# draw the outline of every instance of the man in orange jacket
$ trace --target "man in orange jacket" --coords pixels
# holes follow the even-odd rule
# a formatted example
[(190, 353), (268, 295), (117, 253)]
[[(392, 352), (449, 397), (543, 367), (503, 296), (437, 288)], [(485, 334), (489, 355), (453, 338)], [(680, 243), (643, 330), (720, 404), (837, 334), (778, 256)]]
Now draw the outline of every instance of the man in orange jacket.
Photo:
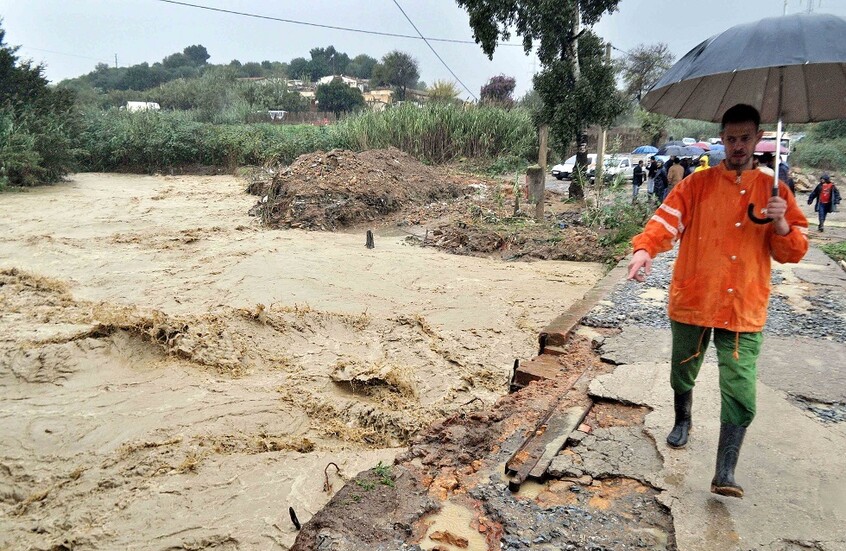
[[(672, 248), (676, 241), (680, 242), (670, 287), (668, 311), (672, 329), (671, 385), (674, 391), (675, 424), (666, 441), (673, 448), (685, 447), (691, 426), (692, 392), (712, 331), (718, 358), (721, 399), (721, 425), (715, 473), (711, 483), (711, 492), (741, 498), (744, 490), (733, 478), (745, 432), (755, 415), (756, 391), (756, 363), (760, 350), (770, 291), (771, 258), (782, 263), (800, 261), (808, 250), (807, 221), (786, 185), (780, 183), (778, 195), (772, 196), (773, 179), (752, 167), (753, 152), (763, 133), (760, 129), (760, 115), (753, 106), (738, 104), (727, 110), (722, 118), (721, 137), (726, 149), (726, 159), (718, 165), (690, 175), (675, 186), (641, 233), (633, 238), (634, 253), (628, 267), (628, 278), (642, 282), (650, 272), (653, 257)], [(767, 207), (761, 211), (772, 223), (758, 225), (747, 217), (748, 204)]]

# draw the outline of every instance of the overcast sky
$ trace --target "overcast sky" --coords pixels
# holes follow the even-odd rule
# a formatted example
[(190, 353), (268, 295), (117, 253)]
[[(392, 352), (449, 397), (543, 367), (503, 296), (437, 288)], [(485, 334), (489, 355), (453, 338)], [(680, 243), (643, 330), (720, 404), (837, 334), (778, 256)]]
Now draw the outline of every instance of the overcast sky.
[[(211, 56), (209, 62), (218, 64), (237, 59), (242, 62), (270, 60), (287, 62), (296, 57), (308, 58), (310, 48), (332, 46), (352, 57), (364, 53), (378, 59), (393, 49), (408, 52), (419, 62), (421, 77), (428, 85), (437, 80), (456, 80), (423, 41), (320, 28), (216, 12), (166, 3), (159, 0), (0, 0), (0, 11), (8, 45), (20, 45), (19, 56), (45, 63), (47, 78), (54, 82), (88, 73), (99, 62), (124, 66), (147, 62), (151, 64), (192, 44), (203, 44)], [(606, 17), (593, 29), (614, 46), (614, 57), (639, 44), (667, 43), (677, 59), (703, 40), (731, 26), (783, 13), (786, 0), (709, 0), (705, 2), (669, 2), (665, 0), (621, 0), (618, 11)], [(188, 3), (308, 23), (407, 35), (418, 34), (392, 0), (345, 1), (334, 0), (184, 0)], [(500, 46), (490, 62), (476, 44), (430, 42), (442, 59), (475, 96), (490, 77), (500, 74), (516, 77), (518, 98), (531, 88), (531, 75), (539, 68), (534, 56), (526, 56), (520, 46)], [(467, 14), (451, 0), (396, 0), (425, 37), (473, 41)], [(811, 1), (815, 12), (846, 16), (846, 0), (789, 0), (786, 13), (804, 12)], [(520, 38), (512, 37), (511, 42), (518, 44)], [(675, 11), (670, 6), (686, 6)]]

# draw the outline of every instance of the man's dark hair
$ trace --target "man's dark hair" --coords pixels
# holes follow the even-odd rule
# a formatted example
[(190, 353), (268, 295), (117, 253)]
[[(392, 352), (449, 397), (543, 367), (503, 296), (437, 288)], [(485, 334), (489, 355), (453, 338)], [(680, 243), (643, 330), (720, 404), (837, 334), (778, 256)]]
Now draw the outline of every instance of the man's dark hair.
[(722, 118), (721, 126), (721, 130), (725, 128), (726, 124), (733, 123), (753, 122), (755, 124), (756, 130), (759, 128), (761, 120), (760, 114), (756, 108), (750, 105), (744, 104), (736, 104), (725, 112)]

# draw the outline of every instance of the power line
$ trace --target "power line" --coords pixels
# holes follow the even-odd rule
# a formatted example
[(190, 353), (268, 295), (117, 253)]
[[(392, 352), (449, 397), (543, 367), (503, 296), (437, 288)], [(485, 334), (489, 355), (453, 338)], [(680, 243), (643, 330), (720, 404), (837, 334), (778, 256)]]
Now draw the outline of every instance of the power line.
[[(155, 0), (160, 2), (217, 12), (253, 18), (280, 22), (314, 27), (327, 29), (398, 38), (404, 38), (417, 40), (421, 39), (425, 41), (427, 40), (450, 43), (467, 44), (477, 44), (474, 41), (442, 38), (435, 38), (394, 33), (345, 27), (301, 21), (270, 16), (212, 7), (175, 0)], [(499, 46), (522, 46), (521, 44), (507, 43), (498, 43)]]
[(478, 99), (445, 62), (429, 42), (422, 34), (400, 5), (397, 0), (393, 0), (394, 3), (402, 13), (415, 30), (438, 59), (450, 73), (464, 88), (474, 100), (478, 101)]
[(93, 60), (105, 63), (109, 63), (102, 59), (79, 55), (56, 51), (52, 50), (35, 48), (27, 46), (20, 46), (20, 50), (27, 50), (43, 52), (51, 53), (65, 56), (81, 58), (86, 59)]

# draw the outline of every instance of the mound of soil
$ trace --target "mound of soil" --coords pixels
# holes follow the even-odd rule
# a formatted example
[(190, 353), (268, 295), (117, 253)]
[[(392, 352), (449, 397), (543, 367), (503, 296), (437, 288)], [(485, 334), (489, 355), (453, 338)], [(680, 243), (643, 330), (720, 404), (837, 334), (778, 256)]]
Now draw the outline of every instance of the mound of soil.
[(463, 195), (471, 182), (442, 170), (426, 166), (407, 154), (395, 148), (357, 153), (344, 150), (334, 150), (303, 155), (283, 171), (275, 174), (270, 182), (264, 185), (251, 185), (248, 191), (263, 196), (251, 210), (251, 214), (258, 216), (269, 226), (322, 230), (332, 230), (379, 218), (413, 204), (420, 205)]
[(515, 198), (514, 183), (501, 180), (486, 180), (457, 172), (449, 168), (427, 166), (396, 148), (355, 153), (344, 149), (302, 155), (291, 165), (267, 179), (267, 172), (254, 175), (247, 191), (262, 198), (249, 211), (270, 227), (332, 231), (352, 227), (367, 222), (400, 227), (410, 235), (409, 240), (457, 254), (482, 256), (497, 255), (507, 260), (532, 259), (601, 262), (607, 260), (611, 252), (599, 245), (597, 232), (580, 225), (581, 206), (562, 202), (558, 196), (547, 190), (545, 220), (537, 224), (533, 219), (533, 208), (523, 196)]

